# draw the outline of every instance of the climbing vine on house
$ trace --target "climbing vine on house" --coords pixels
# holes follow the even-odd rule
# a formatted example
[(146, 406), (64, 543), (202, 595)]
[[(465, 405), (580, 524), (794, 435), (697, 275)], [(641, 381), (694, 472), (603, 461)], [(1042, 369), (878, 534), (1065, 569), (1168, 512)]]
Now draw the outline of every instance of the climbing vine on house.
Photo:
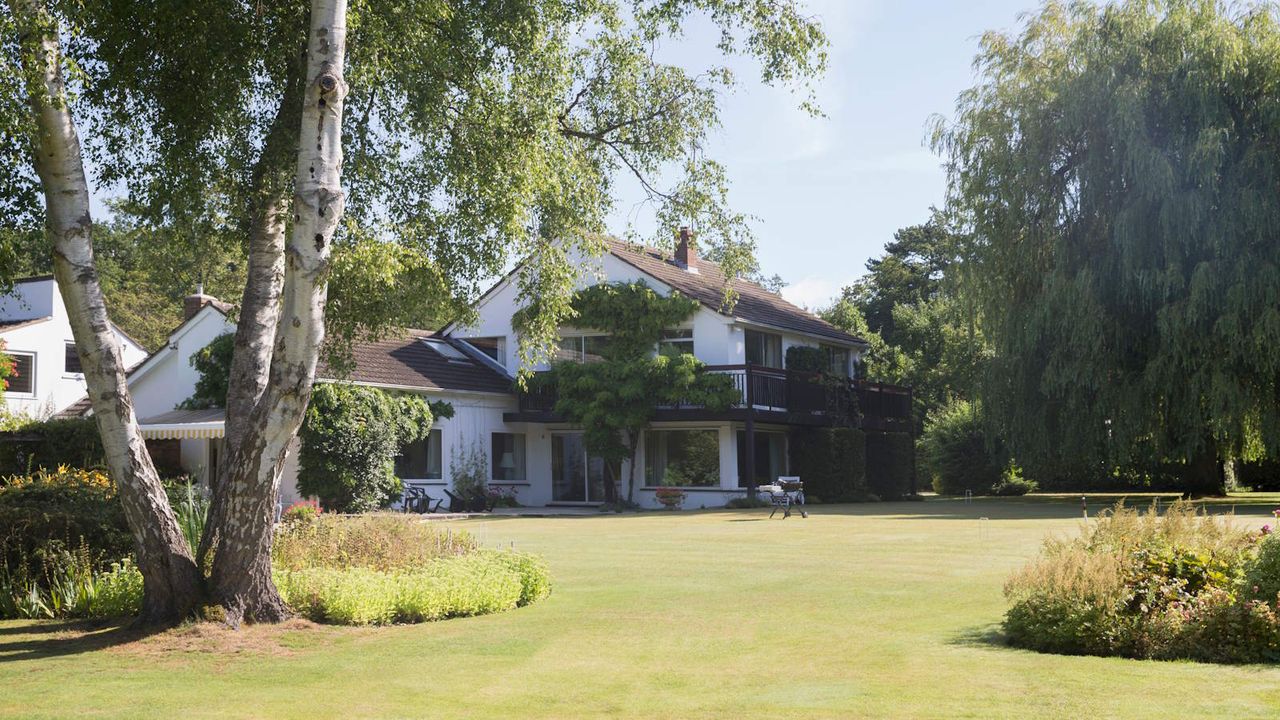
[(431, 403), (416, 395), (388, 393), (375, 388), (335, 383), (317, 384), (312, 395), (300, 433), (301, 443), (298, 489), (303, 495), (318, 497), (324, 509), (341, 512), (363, 512), (387, 506), (401, 496), (403, 485), (394, 472), (394, 459), (404, 446), (422, 440), (427, 436), (436, 417), (451, 417), (454, 409), (446, 403)]
[[(740, 398), (729, 377), (705, 372), (703, 363), (690, 354), (671, 351), (654, 354), (664, 330), (670, 329), (691, 318), (698, 308), (698, 302), (679, 294), (661, 295), (642, 281), (599, 284), (579, 291), (571, 302), (575, 327), (603, 332), (608, 336), (600, 361), (587, 363), (559, 362), (536, 383), (553, 383), (559, 391), (555, 411), (582, 429), (587, 452), (604, 460), (609, 473), (616, 473), (622, 461), (627, 461), (626, 500), (631, 503), (635, 484), (635, 460), (640, 438), (660, 405), (700, 405), (713, 410), (723, 410)], [(616, 483), (606, 482), (606, 502), (618, 502)]]

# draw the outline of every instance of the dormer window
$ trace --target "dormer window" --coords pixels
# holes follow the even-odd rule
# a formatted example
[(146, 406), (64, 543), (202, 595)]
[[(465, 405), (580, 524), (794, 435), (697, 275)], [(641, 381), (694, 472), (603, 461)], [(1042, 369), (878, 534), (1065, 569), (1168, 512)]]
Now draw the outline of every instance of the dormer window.
[(607, 335), (576, 335), (572, 336), (561, 336), (557, 343), (552, 360), (582, 363), (587, 362), (598, 362), (604, 359), (609, 339)]
[(659, 353), (664, 354), (672, 353), (695, 355), (694, 334), (691, 328), (664, 330), (658, 346)]

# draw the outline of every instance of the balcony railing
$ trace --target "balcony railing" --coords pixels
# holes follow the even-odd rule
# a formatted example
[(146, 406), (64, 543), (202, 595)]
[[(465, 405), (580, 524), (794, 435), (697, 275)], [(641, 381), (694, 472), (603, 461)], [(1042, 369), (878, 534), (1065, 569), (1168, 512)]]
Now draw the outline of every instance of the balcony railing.
[[(912, 402), (910, 388), (862, 380), (847, 379), (751, 365), (707, 365), (703, 371), (730, 376), (740, 399), (732, 409), (739, 412), (748, 411), (766, 415), (787, 415), (786, 419), (904, 430), (910, 427)], [(552, 414), (558, 397), (553, 383), (534, 380), (529, 390), (519, 394), (519, 411), (528, 414)], [(700, 406), (684, 403), (659, 408), (670, 411), (687, 411), (702, 410)]]

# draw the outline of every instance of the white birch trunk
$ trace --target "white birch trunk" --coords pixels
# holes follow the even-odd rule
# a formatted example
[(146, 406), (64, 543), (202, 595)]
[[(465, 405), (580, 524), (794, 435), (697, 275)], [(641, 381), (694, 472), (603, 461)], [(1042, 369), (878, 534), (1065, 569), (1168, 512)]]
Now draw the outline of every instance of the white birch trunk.
[(305, 92), (295, 185), (293, 231), (286, 248), (283, 292), (268, 385), (246, 428), (242, 441), (229, 460), (224, 521), (211, 577), (215, 599), (226, 609), (228, 622), (279, 620), (288, 614), (271, 580), (270, 553), (280, 473), (288, 446), (295, 437), (309, 401), (324, 330), (324, 315), (331, 244), (343, 211), (341, 121), (347, 87), (344, 80), (346, 0), (313, 0)]
[(143, 623), (171, 623), (187, 617), (201, 596), (201, 580), (139, 431), (127, 385), (120, 347), (109, 318), (94, 261), (89, 192), (76, 128), (67, 103), (62, 73), (57, 24), (40, 0), (9, 0), (20, 30), (23, 59), (36, 132), (32, 149), (34, 166), (41, 180), (46, 206), (46, 222), (53, 246), (55, 274), (68, 314), (111, 476), (115, 481), (135, 542), (138, 564), (144, 578)]

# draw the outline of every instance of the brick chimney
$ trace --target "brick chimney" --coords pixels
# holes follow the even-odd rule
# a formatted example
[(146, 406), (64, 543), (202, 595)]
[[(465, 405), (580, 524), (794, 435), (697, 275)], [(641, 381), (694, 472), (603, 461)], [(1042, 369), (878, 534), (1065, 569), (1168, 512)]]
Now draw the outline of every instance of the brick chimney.
[(197, 285), (196, 292), (185, 297), (183, 303), (183, 309), (184, 321), (189, 320), (197, 314), (205, 305), (212, 304), (219, 309), (225, 312), (230, 306), (226, 303), (221, 302), (215, 297), (204, 293), (202, 283)]
[(696, 244), (692, 233), (689, 227), (683, 226), (679, 228), (678, 241), (675, 252), (675, 259), (678, 265), (691, 272), (697, 272), (697, 261), (698, 263)]

